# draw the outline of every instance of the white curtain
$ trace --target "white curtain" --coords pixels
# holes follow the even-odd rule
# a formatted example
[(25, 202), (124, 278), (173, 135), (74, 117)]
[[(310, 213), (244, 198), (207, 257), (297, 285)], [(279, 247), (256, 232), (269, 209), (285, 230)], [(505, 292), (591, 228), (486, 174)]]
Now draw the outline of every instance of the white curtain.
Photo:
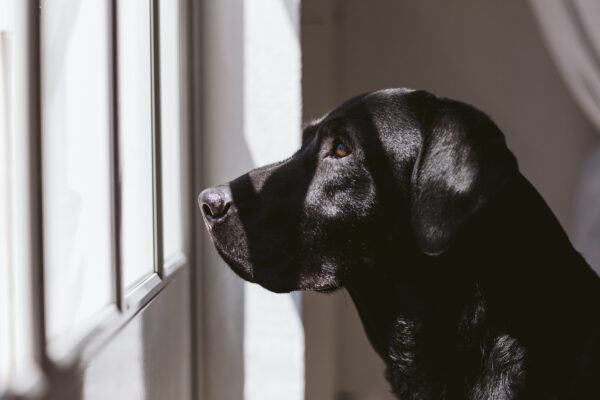
[(588, 261), (600, 275), (600, 145), (588, 159), (581, 178), (580, 191), (577, 198), (575, 227), (576, 227), (574, 242), (575, 246), (581, 251)]
[[(529, 0), (540, 29), (552, 56), (569, 89), (582, 109), (600, 133), (600, 0)], [(592, 266), (600, 273), (600, 145), (591, 154), (585, 165), (581, 179), (581, 187), (576, 204), (576, 213), (574, 240), (576, 246), (584, 255)]]
[(584, 111), (600, 132), (600, 1), (596, 0), (529, 0), (549, 49), (561, 73), (573, 95)]

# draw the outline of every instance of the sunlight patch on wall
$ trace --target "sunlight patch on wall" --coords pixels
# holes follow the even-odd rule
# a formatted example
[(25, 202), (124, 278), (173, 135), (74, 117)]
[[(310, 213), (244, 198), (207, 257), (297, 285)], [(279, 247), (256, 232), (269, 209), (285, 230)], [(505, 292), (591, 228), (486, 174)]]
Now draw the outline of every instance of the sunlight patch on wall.
[[(244, 8), (244, 135), (254, 166), (264, 165), (289, 157), (299, 148), (301, 137), (301, 97), (299, 27), (299, 0), (275, 0), (255, 1), (245, 0)], [(271, 293), (256, 285), (246, 283), (245, 292), (244, 362), (245, 368), (244, 396), (246, 400), (304, 399), (304, 335), (299, 308), (291, 295), (279, 295)]]

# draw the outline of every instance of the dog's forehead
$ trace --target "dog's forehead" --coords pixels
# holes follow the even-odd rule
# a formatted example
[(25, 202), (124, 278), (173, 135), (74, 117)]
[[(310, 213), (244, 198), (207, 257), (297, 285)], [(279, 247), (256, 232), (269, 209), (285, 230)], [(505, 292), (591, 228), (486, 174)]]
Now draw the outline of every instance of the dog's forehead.
[(328, 131), (343, 128), (350, 129), (360, 134), (369, 134), (375, 131), (381, 134), (386, 134), (392, 131), (397, 131), (398, 127), (402, 125), (412, 124), (412, 118), (410, 95), (415, 90), (404, 88), (386, 89), (359, 95), (341, 104), (322, 117), (309, 123), (304, 129), (304, 136), (309, 137), (321, 130)]
[(385, 89), (372, 92), (357, 96), (341, 104), (324, 117), (325, 120), (342, 116), (350, 118), (354, 116), (376, 118), (383, 114), (389, 115), (394, 114), (394, 110), (399, 111), (408, 104), (410, 96), (409, 95), (415, 91), (413, 89), (399, 88), (393, 89)]

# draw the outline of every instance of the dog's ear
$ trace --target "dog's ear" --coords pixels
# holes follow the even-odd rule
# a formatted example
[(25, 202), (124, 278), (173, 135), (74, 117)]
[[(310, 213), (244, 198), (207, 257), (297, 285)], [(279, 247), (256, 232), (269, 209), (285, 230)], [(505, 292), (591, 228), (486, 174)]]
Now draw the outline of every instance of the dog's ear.
[(516, 160), (506, 146), (503, 134), (486, 115), (468, 105), (451, 100), (436, 98), (430, 95), (421, 105), (422, 111), (422, 142), (420, 152), (413, 169), (411, 180), (411, 223), (417, 244), (424, 253), (431, 255), (441, 254), (448, 248), (452, 240), (473, 214), (477, 212), (497, 194), (505, 182), (517, 169)]

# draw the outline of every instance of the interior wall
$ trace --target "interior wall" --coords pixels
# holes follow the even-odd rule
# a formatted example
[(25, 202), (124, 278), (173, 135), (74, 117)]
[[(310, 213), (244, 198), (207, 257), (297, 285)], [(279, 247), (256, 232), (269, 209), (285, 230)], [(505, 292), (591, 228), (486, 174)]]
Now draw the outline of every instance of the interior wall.
[[(450, 2), (381, 0), (303, 0), (302, 20), (304, 121), (320, 116), (336, 104), (354, 95), (386, 87), (409, 87), (429, 90), (437, 94), (467, 102), (488, 113), (505, 134), (509, 147), (517, 157), (521, 170), (541, 193), (568, 232), (572, 232), (573, 199), (581, 166), (589, 148), (598, 141), (598, 136), (565, 87), (545, 47), (527, 2), (515, 2), (464, 0)], [(344, 292), (333, 296), (308, 295), (305, 302), (307, 398), (392, 399), (382, 376), (382, 365), (368, 345), (353, 306)]]

